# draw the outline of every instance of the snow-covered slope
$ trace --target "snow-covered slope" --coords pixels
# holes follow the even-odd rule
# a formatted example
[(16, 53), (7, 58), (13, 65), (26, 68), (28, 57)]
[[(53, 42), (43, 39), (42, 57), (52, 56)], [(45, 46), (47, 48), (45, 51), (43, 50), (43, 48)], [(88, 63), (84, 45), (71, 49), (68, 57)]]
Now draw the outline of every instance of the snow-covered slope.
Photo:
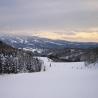
[(98, 69), (94, 68), (92, 69), (88, 69), (84, 68), (84, 64), (83, 62), (71, 63), (56, 63), (52, 62), (46, 58), (40, 58), (45, 61), (44, 62), (45, 66), (49, 66), (51, 62), (51, 67), (46, 70), (48, 71), (36, 73), (29, 73), (14, 75), (4, 75), (0, 76), (0, 98), (98, 98)]

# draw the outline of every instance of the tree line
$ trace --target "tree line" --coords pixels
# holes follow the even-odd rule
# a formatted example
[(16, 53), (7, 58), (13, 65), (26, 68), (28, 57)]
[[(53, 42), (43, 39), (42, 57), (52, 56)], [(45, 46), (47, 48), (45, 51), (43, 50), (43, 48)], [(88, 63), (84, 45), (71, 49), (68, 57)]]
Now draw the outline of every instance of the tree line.
[(7, 74), (11, 73), (15, 73), (30, 72), (37, 72), (41, 71), (42, 66), (43, 62), (37, 58), (35, 58), (33, 57), (33, 53), (28, 51), (25, 51), (21, 49), (17, 49), (5, 44), (2, 42), (0, 42), (0, 74), (9, 73)]
[(95, 48), (87, 50), (86, 54), (85, 55), (85, 65), (88, 66), (90, 65), (88, 64), (94, 64), (94, 66), (97, 62), (98, 64), (98, 48)]

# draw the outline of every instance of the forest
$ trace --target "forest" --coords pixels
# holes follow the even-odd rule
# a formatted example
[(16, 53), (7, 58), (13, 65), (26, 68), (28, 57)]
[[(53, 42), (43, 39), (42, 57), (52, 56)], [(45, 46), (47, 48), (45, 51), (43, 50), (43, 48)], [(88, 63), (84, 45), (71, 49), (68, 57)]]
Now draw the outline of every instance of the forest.
[(37, 72), (41, 71), (41, 69), (43, 62), (37, 58), (35, 58), (33, 57), (33, 53), (29, 51), (25, 51), (21, 49), (17, 49), (10, 46), (0, 41), (0, 74), (6, 73), (10, 74), (11, 73), (15, 73), (30, 72)]

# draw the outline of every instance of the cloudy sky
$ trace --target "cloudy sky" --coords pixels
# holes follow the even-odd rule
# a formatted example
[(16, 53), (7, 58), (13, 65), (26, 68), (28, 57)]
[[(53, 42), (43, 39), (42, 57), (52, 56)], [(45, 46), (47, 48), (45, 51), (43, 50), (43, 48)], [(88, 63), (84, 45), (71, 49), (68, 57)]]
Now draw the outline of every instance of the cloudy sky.
[(87, 41), (98, 42), (98, 0), (0, 0), (0, 33), (4, 33), (4, 32), (8, 33), (28, 35), (34, 35), (38, 36), (43, 37), (54, 39), (59, 39), (75, 41)]

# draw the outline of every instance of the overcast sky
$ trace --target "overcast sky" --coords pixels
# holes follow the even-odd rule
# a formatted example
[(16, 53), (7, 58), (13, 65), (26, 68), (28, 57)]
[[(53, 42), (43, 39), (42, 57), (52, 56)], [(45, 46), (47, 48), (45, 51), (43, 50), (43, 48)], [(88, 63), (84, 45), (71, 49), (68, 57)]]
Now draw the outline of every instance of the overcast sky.
[[(90, 35), (88, 36), (92, 36), (94, 33), (97, 38), (95, 38), (95, 41), (98, 41), (97, 39), (98, 37), (98, 0), (0, 0), (0, 32), (9, 32), (21, 34), (19, 33), (24, 32), (28, 34), (32, 34), (37, 33), (37, 35), (44, 36), (48, 34), (52, 34), (63, 35), (63, 37), (59, 37), (66, 40), (66, 37), (64, 36), (68, 36), (68, 37), (70, 41), (72, 38), (69, 38), (70, 36), (74, 36), (73, 37), (80, 34), (82, 36), (81, 34), (86, 33)], [(82, 38), (80, 41), (83, 40)], [(90, 40), (93, 41), (93, 40), (94, 39)], [(44, 33), (46, 32), (47, 34)], [(84, 41), (86, 40), (85, 38)], [(89, 41), (88, 38), (87, 40)], [(75, 41), (75, 38), (74, 39)]]

